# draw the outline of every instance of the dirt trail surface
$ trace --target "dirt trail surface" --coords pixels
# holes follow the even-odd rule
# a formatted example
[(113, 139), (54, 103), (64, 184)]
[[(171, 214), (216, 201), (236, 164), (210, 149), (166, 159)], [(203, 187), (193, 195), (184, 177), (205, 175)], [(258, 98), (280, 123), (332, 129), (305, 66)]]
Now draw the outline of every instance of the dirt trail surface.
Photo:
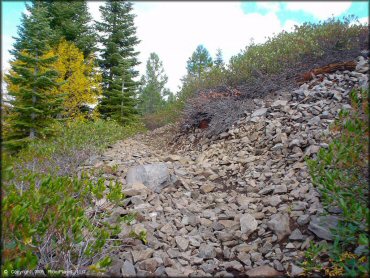
[[(122, 222), (117, 240), (122, 240), (122, 247), (114, 250), (113, 263), (109, 270), (109, 275), (124, 276), (229, 276), (246, 275), (250, 276), (299, 275), (304, 270), (298, 265), (311, 241), (332, 240), (329, 229), (337, 224), (337, 208), (333, 207), (331, 216), (321, 216), (322, 208), (319, 194), (312, 185), (304, 157), (314, 157), (321, 147), (326, 148), (330, 138), (329, 126), (336, 118), (340, 109), (351, 109), (348, 98), (351, 87), (368, 87), (368, 64), (363, 57), (358, 57), (356, 70), (320, 75), (293, 91), (278, 93), (274, 98), (254, 99), (255, 108), (217, 138), (210, 139), (203, 136), (201, 130), (195, 130), (186, 134), (178, 134), (176, 126), (168, 126), (119, 142), (111, 147), (100, 157), (91, 158), (84, 167), (102, 169), (107, 182), (118, 180), (123, 184), (123, 191), (126, 195), (125, 206), (112, 209), (109, 221), (116, 224), (117, 217), (137, 212), (137, 219), (129, 225)], [(130, 231), (140, 232), (145, 231), (147, 242), (129, 238)]]

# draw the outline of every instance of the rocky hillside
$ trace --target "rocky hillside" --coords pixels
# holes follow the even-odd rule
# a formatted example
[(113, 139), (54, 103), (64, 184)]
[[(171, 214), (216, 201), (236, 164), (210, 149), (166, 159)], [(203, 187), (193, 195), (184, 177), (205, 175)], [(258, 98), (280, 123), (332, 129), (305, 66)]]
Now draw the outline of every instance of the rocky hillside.
[[(124, 185), (123, 191), (126, 195), (125, 206), (112, 209), (108, 201), (96, 203), (97, 211), (111, 213), (106, 220), (112, 224), (118, 224), (121, 217), (136, 213), (136, 219), (129, 224), (120, 223), (120, 232), (115, 240), (122, 242), (119, 248), (114, 248), (113, 263), (109, 270), (109, 275), (140, 276), (160, 275), (175, 276), (234, 276), (241, 274), (250, 276), (299, 275), (304, 271), (298, 265), (311, 241), (333, 240), (329, 228), (336, 226), (338, 209), (332, 208), (332, 216), (319, 216), (323, 210), (319, 194), (312, 185), (304, 157), (314, 157), (320, 148), (327, 148), (330, 137), (329, 128), (341, 109), (350, 109), (349, 94), (351, 88), (368, 88), (368, 69), (367, 57), (356, 58), (357, 65), (354, 71), (338, 71), (334, 73), (318, 75), (312, 80), (291, 91), (281, 91), (253, 101), (254, 108), (237, 121), (229, 130), (212, 139), (203, 136), (204, 130), (198, 129), (186, 134), (176, 133), (176, 127), (169, 126), (117, 143), (101, 156), (90, 159), (81, 169), (100, 169), (107, 181), (121, 181)], [(140, 236), (141, 240), (128, 237), (131, 231)]]

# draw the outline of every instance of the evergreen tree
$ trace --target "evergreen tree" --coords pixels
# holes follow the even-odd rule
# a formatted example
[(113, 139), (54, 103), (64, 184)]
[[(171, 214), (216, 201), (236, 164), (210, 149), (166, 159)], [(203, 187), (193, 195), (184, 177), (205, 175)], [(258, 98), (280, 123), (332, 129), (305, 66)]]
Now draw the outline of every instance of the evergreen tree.
[(222, 51), (221, 49), (217, 49), (216, 55), (214, 63), (217, 68), (222, 68), (224, 67), (224, 63)]
[(161, 109), (165, 103), (165, 97), (169, 95), (169, 90), (165, 88), (168, 78), (166, 74), (164, 73), (163, 64), (156, 53), (151, 53), (147, 61), (146, 66), (146, 74), (141, 79), (141, 86), (139, 92), (139, 100), (140, 98), (139, 109), (142, 114), (147, 114), (154, 113)]
[(52, 33), (49, 20), (46, 9), (39, 2), (35, 1), (30, 5), (26, 5), (29, 15), (22, 14), (22, 22), (18, 30), (18, 37), (14, 44), (14, 48), (10, 53), (15, 57), (11, 64), (11, 71), (6, 77), (9, 95), (13, 97), (10, 103), (12, 106), (8, 121), (10, 125), (10, 130), (7, 138), (4, 144), (10, 148), (18, 148), (24, 145), (25, 143), (38, 137), (44, 137), (52, 132), (51, 128), (57, 114), (60, 110), (60, 106), (62, 99), (59, 95), (50, 94), (57, 85), (55, 81), (58, 74), (52, 67), (52, 63), (56, 61), (57, 57), (55, 56), (46, 55), (50, 48), (49, 44)]
[(209, 71), (213, 64), (212, 59), (208, 51), (203, 45), (199, 45), (188, 60), (187, 63), (187, 70), (189, 75), (191, 76), (195, 76), (199, 79), (201, 79), (202, 73)]
[(135, 46), (140, 42), (136, 36), (136, 28), (134, 25), (134, 14), (132, 14), (132, 3), (124, 1), (107, 1), (100, 9), (102, 16), (102, 22), (97, 22), (96, 27), (100, 34), (99, 41), (102, 45), (99, 64), (102, 70), (103, 97), (99, 106), (99, 110), (103, 117), (110, 117), (122, 123), (127, 123), (137, 114), (135, 97), (137, 92), (138, 83), (133, 80), (140, 73), (133, 68), (139, 64), (136, 56), (140, 53), (135, 51)]
[(63, 38), (69, 42), (72, 42), (83, 52), (85, 59), (96, 50), (96, 36), (90, 23), (92, 19), (87, 7), (86, 1), (78, 0), (73, 0), (55, 1), (49, 0), (43, 3), (47, 6), (49, 16), (51, 17), (50, 25), (51, 29), (55, 31), (58, 39), (55, 43), (59, 43)]

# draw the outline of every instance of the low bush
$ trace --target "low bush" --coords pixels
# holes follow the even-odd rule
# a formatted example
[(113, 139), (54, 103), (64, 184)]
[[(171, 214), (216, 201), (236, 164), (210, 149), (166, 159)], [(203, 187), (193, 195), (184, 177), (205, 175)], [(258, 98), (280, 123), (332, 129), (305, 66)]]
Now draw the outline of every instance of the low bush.
[[(5, 183), (2, 188), (2, 240), (3, 244), (2, 257), (2, 272), (5, 276), (10, 275), (16, 270), (58, 270), (70, 271), (76, 273), (89, 270), (98, 270), (107, 265), (109, 260), (102, 250), (107, 240), (117, 232), (115, 227), (110, 226), (102, 220), (106, 214), (97, 210), (96, 203), (104, 197), (118, 204), (124, 196), (121, 192), (121, 185), (117, 183), (110, 186), (108, 192), (104, 192), (106, 188), (103, 179), (94, 182), (84, 176), (79, 178), (43, 176), (32, 174), (25, 174), (21, 176), (22, 183)], [(7, 167), (3, 172), (5, 180), (13, 180), (14, 172), (11, 167)], [(86, 208), (94, 208), (89, 214)]]
[(16, 154), (3, 153), (2, 166), (2, 239), (3, 244), (2, 257), (2, 275), (13, 275), (14, 271), (31, 270), (62, 270), (77, 274), (84, 273), (78, 271), (103, 271), (110, 261), (107, 242), (119, 233), (118, 226), (110, 225), (106, 222), (108, 215), (96, 205), (100, 201), (107, 200), (114, 205), (122, 205), (122, 184), (111, 181), (107, 187), (104, 179), (92, 179), (88, 177), (93, 173), (83, 173), (76, 175), (78, 166), (91, 156), (96, 155), (118, 140), (126, 138), (138, 132), (145, 130), (141, 123), (136, 123), (129, 126), (122, 126), (112, 121), (97, 120), (93, 122), (80, 121), (61, 124), (55, 137), (44, 140), (35, 141)]
[(124, 126), (120, 125), (114, 121), (108, 121), (99, 119), (94, 121), (78, 121), (62, 123), (56, 128), (57, 134), (51, 138), (43, 140), (36, 140), (32, 142), (25, 148), (15, 155), (10, 155), (5, 152), (3, 158), (4, 160), (13, 165), (16, 172), (42, 173), (62, 176), (74, 174), (78, 166), (88, 158), (98, 154), (108, 146), (119, 140), (121, 140), (133, 135), (138, 132), (143, 132), (145, 129), (141, 122), (134, 123), (130, 125)]
[(369, 237), (370, 213), (368, 205), (369, 196), (368, 179), (369, 110), (368, 101), (368, 91), (351, 92), (352, 111), (344, 110), (339, 113), (339, 118), (332, 127), (335, 138), (329, 145), (328, 149), (320, 149), (316, 159), (307, 160), (313, 183), (318, 189), (321, 194), (321, 200), (326, 212), (333, 207), (339, 208), (340, 214), (340, 219), (338, 227), (332, 231), (334, 238), (334, 242), (319, 246), (313, 245), (306, 254), (307, 259), (304, 264), (307, 271), (322, 269), (320, 257), (324, 254), (329, 255), (329, 259), (326, 263), (325, 274), (331, 276), (345, 275), (350, 276), (368, 276), (369, 256)]

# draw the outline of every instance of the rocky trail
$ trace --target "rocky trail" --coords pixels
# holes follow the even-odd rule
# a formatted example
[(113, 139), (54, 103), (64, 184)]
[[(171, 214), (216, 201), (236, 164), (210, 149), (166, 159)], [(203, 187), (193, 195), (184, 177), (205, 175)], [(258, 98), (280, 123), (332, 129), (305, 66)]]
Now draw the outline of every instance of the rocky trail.
[[(122, 222), (119, 237), (123, 245), (116, 249), (108, 275), (121, 276), (228, 276), (246, 275), (250, 276), (299, 275), (304, 271), (298, 265), (311, 241), (331, 240), (330, 227), (336, 227), (338, 209), (333, 207), (330, 216), (320, 216), (323, 211), (320, 201), (320, 195), (312, 185), (304, 157), (314, 157), (320, 148), (327, 148), (330, 137), (329, 128), (341, 109), (351, 109), (349, 102), (349, 90), (354, 87), (368, 87), (368, 66), (366, 58), (359, 56), (355, 71), (338, 71), (332, 74), (321, 74), (293, 91), (277, 93), (273, 96), (253, 100), (254, 108), (228, 130), (215, 138), (205, 138), (200, 129), (184, 134), (178, 134), (175, 126), (168, 126), (119, 142), (112, 146), (101, 156), (92, 158), (80, 169), (99, 169), (106, 181), (121, 181), (126, 198), (124, 206), (112, 209), (111, 205), (103, 200), (96, 205), (103, 211), (109, 211), (110, 215), (107, 220), (112, 224), (117, 222), (118, 218), (135, 212), (137, 216), (131, 225)], [(131, 231), (146, 232), (146, 242), (128, 237)]]

